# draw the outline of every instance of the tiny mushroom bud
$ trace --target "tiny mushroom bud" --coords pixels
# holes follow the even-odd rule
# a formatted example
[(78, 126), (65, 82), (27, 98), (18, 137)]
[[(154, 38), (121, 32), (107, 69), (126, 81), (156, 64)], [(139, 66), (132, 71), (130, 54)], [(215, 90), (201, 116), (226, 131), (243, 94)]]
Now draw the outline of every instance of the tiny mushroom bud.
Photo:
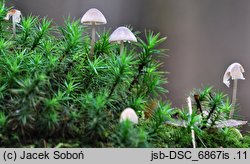
[(95, 36), (96, 30), (96, 25), (100, 25), (105, 24), (107, 23), (106, 18), (104, 16), (98, 9), (92, 8), (93, 9), (89, 9), (83, 16), (81, 20), (81, 23), (88, 25), (91, 25), (92, 27), (92, 32), (91, 49), (91, 53), (93, 56), (94, 52)]
[(15, 38), (16, 34), (16, 24), (20, 23), (21, 19), (21, 11), (14, 9), (12, 9), (9, 11), (8, 12), (5, 18), (3, 19), (7, 20), (11, 19), (9, 18), (12, 17), (13, 29), (13, 34)]
[(238, 79), (245, 80), (244, 75), (243, 77), (244, 69), (241, 64), (237, 63), (234, 63), (230, 65), (227, 69), (224, 75), (223, 79), (223, 83), (228, 87), (230, 86), (230, 82), (229, 80), (231, 76), (232, 80), (234, 80), (233, 92), (232, 103), (232, 108), (230, 112), (230, 117), (232, 117), (233, 116), (236, 102), (237, 86), (237, 81)]
[(109, 41), (109, 42), (113, 43), (117, 43), (120, 44), (120, 54), (124, 53), (123, 52), (124, 46), (124, 42), (128, 41), (129, 42), (137, 42), (137, 40), (134, 34), (126, 27), (123, 26), (118, 28), (111, 34)]
[(120, 122), (122, 122), (126, 120), (128, 120), (135, 124), (138, 124), (138, 117), (135, 111), (131, 108), (126, 108), (121, 114), (120, 118)]

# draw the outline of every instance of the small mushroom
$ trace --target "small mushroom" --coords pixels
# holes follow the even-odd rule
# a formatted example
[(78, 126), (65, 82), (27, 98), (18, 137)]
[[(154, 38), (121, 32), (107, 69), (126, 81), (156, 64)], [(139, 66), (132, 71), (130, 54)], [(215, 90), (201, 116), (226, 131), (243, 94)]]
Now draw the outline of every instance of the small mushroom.
[(100, 25), (105, 24), (107, 23), (106, 19), (102, 13), (97, 9), (96, 8), (92, 8), (88, 10), (83, 16), (81, 20), (81, 24), (82, 23), (86, 25), (91, 25), (92, 27), (92, 33), (91, 48), (91, 52), (89, 52), (93, 55), (94, 53), (95, 36), (96, 34), (96, 25)]
[(137, 42), (137, 40), (134, 34), (126, 27), (123, 26), (118, 28), (111, 34), (109, 41), (111, 43), (116, 43), (120, 44), (120, 54), (124, 53), (123, 52), (124, 46), (124, 42)]
[(122, 122), (126, 120), (128, 120), (135, 124), (138, 124), (138, 117), (135, 111), (131, 108), (126, 108), (121, 114), (120, 118), (120, 122)]
[(13, 29), (13, 34), (15, 38), (16, 34), (16, 24), (20, 23), (21, 19), (21, 11), (14, 9), (12, 9), (9, 11), (8, 12), (5, 18), (3, 19), (7, 20), (11, 19), (9, 18), (12, 17)]
[(237, 87), (237, 81), (238, 79), (245, 80), (244, 75), (243, 77), (244, 69), (241, 64), (237, 63), (234, 63), (230, 65), (227, 69), (224, 75), (223, 79), (223, 83), (228, 87), (230, 87), (230, 80), (229, 82), (230, 76), (234, 82), (233, 91), (232, 104), (232, 108), (230, 112), (230, 115), (228, 116), (232, 117), (234, 113), (236, 101)]

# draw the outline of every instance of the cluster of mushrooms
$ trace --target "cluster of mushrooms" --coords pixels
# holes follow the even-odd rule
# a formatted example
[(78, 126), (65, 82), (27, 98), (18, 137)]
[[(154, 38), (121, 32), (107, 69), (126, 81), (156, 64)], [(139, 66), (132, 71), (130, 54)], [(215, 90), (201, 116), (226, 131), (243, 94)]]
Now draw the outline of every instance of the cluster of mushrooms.
[[(89, 9), (83, 16), (80, 22), (86, 25), (90, 25), (92, 29), (92, 32), (91, 49), (90, 53), (93, 57), (94, 53), (94, 48), (96, 37), (95, 39), (96, 31), (96, 26), (99, 25), (106, 24), (107, 22), (106, 18), (104, 16), (98, 9), (95, 8)], [(120, 54), (122, 54), (124, 50), (124, 42), (137, 42), (137, 40), (135, 36), (127, 27), (121, 26), (122, 27), (118, 27), (110, 36), (109, 41), (111, 43), (116, 43), (120, 44)], [(138, 123), (138, 117), (135, 111), (131, 108), (126, 108), (121, 114), (120, 118), (120, 122), (124, 122), (122, 121), (128, 120), (133, 123), (136, 124)]]
[[(91, 48), (90, 53), (93, 57), (94, 53), (94, 47), (96, 39), (96, 26), (106, 24), (107, 22), (106, 18), (104, 16), (98, 9), (94, 8), (90, 9), (85, 13), (81, 19), (81, 23), (85, 25), (90, 25), (92, 29), (91, 44)], [(122, 54), (124, 50), (124, 42), (137, 42), (137, 40), (135, 36), (127, 27), (121, 26), (116, 29), (111, 35), (109, 39), (110, 44), (111, 43), (115, 43), (120, 44), (120, 54)], [(11, 9), (7, 14), (5, 18), (3, 19), (7, 20), (11, 20), (9, 19), (12, 18), (13, 30), (13, 35), (15, 38), (16, 34), (16, 27), (21, 20), (21, 15), (22, 17), (21, 11), (20, 11), (16, 9)], [(137, 124), (138, 122), (138, 116), (137, 116), (135, 111), (131, 108), (127, 108), (121, 113), (120, 122), (127, 120), (131, 121), (132, 123)]]
[[(227, 69), (223, 78), (223, 81), (229, 88), (230, 82), (229, 83), (230, 76), (234, 82), (233, 94), (232, 103), (232, 108), (230, 112), (230, 118), (233, 116), (236, 102), (237, 84), (237, 80), (240, 79), (244, 80), (245, 79), (243, 75), (244, 70), (242, 66), (238, 63), (233, 63)], [(92, 35), (91, 48), (91, 52), (92, 56), (94, 54), (95, 34), (95, 29), (96, 25), (106, 24), (107, 22), (103, 14), (98, 10), (94, 8), (93, 8), (89, 10), (82, 16), (81, 23), (92, 26)], [(117, 43), (120, 44), (120, 52), (122, 55), (124, 47), (124, 42), (137, 42), (137, 40), (133, 33), (126, 27), (123, 26), (118, 28), (112, 33), (110, 37), (109, 42), (113, 43)], [(138, 116), (137, 116), (135, 111), (131, 108), (126, 108), (121, 114), (120, 118), (120, 122), (127, 120), (128, 120), (135, 124), (138, 124)], [(216, 128), (221, 128), (227, 126), (237, 126), (242, 125), (247, 123), (247, 121), (240, 121), (229, 119), (231, 120), (229, 120), (223, 124), (217, 125), (218, 127)], [(192, 115), (192, 107), (191, 98), (189, 97), (188, 96), (187, 100), (189, 112), (190, 115)], [(195, 134), (193, 129), (191, 128), (192, 141), (194, 149), (196, 147), (195, 140)]]
[[(94, 46), (95, 42), (96, 26), (99, 25), (106, 24), (107, 22), (105, 17), (104, 16), (98, 9), (92, 8), (93, 9), (89, 9), (83, 16), (80, 22), (86, 25), (91, 25), (92, 27), (92, 36), (91, 47), (91, 51), (90, 51), (93, 56), (94, 52)], [(111, 43), (116, 43), (120, 44), (120, 52), (122, 55), (124, 47), (124, 42), (137, 42), (137, 40), (133, 33), (126, 27), (122, 26), (120, 27), (118, 27), (111, 35), (109, 41)]]
[[(81, 20), (81, 24), (90, 25), (92, 29), (91, 46), (90, 54), (93, 56), (94, 54), (94, 47), (96, 39), (96, 26), (105, 24), (108, 22), (104, 16), (98, 9), (92, 8), (87, 11), (83, 16)], [(234, 81), (232, 101), (232, 109), (229, 116), (231, 118), (234, 113), (236, 101), (237, 85), (237, 80), (243, 80), (245, 79), (243, 75), (244, 70), (241, 64), (237, 63), (232, 63), (227, 69), (224, 75), (223, 79), (223, 83), (228, 87), (230, 86), (230, 77)], [(120, 54), (122, 54), (124, 50), (124, 42), (138, 42), (135, 36), (127, 27), (121, 26), (116, 29), (111, 35), (109, 41), (111, 43), (115, 43), (120, 44)], [(120, 118), (120, 122), (127, 120), (135, 124), (138, 124), (138, 117), (135, 111), (131, 108), (126, 108), (121, 114)], [(13, 27), (13, 32), (14, 38), (16, 35), (16, 26), (21, 20), (21, 12), (15, 9), (11, 9), (6, 15), (5, 19), (8, 20), (12, 17)], [(242, 125), (247, 123), (247, 121), (239, 121), (233, 119), (225, 121), (223, 125), (221, 124), (216, 127), (219, 128)], [(192, 115), (192, 106), (191, 99), (189, 96), (187, 99), (189, 114)], [(196, 147), (195, 140), (195, 134), (193, 129), (191, 128), (192, 141), (194, 149)], [(183, 124), (178, 126), (184, 126)]]

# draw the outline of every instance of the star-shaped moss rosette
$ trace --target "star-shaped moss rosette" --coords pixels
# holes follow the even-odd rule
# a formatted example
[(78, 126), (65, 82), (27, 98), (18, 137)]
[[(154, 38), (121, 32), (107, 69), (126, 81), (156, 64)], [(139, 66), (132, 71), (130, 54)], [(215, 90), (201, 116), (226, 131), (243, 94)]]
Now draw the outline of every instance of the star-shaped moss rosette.
[(232, 127), (237, 127), (245, 125), (249, 122), (248, 121), (233, 119), (230, 118), (229, 113), (231, 112), (232, 106), (229, 97), (218, 91), (214, 91), (212, 87), (206, 87), (203, 89), (197, 89), (193, 91), (190, 95), (192, 97), (192, 109), (193, 113), (191, 116), (187, 111), (187, 109), (183, 110), (176, 110), (174, 117), (172, 119), (165, 122), (167, 124), (176, 127), (180, 127), (189, 128), (192, 126), (196, 128), (196, 130), (201, 129), (201, 130), (212, 129), (228, 128)]
[[(194, 99), (196, 99), (197, 101), (194, 102), (193, 105), (195, 109), (192, 110), (196, 110), (193, 115), (189, 115), (184, 112), (180, 111), (180, 116), (178, 119), (174, 119), (166, 121), (165, 123), (169, 125), (179, 127), (183, 127), (187, 128), (190, 124), (194, 125), (203, 129), (206, 128), (210, 129), (211, 128), (223, 128), (236, 127), (240, 126), (245, 125), (249, 122), (247, 121), (239, 120), (227, 118), (227, 114), (221, 112), (231, 110), (230, 109), (230, 104), (228, 105), (220, 100), (224, 106), (219, 106), (219, 104), (215, 104), (213, 101), (215, 100), (210, 100), (211, 102), (202, 102), (199, 100), (203, 99), (204, 93), (203, 91), (202, 95), (198, 95), (194, 95)], [(210, 109), (205, 105), (209, 105), (207, 104), (211, 104), (212, 108)], [(211, 93), (206, 93), (210, 96), (213, 97)], [(211, 87), (208, 91), (211, 91)], [(200, 97), (197, 99), (197, 96)], [(220, 111), (220, 109), (224, 110)]]

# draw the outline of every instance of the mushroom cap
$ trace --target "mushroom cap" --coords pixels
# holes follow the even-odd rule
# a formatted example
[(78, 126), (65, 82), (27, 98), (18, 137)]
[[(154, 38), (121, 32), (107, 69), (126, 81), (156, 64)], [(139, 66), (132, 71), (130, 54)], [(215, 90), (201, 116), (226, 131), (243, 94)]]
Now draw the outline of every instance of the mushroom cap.
[(241, 64), (237, 63), (234, 63), (230, 65), (227, 69), (224, 75), (223, 79), (223, 83), (228, 87), (230, 86), (230, 82), (229, 80), (231, 76), (232, 80), (241, 79), (241, 80), (245, 80), (244, 76), (243, 75), (244, 71), (245, 73), (244, 69)]
[(135, 124), (138, 124), (138, 117), (135, 111), (131, 108), (128, 108), (124, 109), (124, 110), (121, 114), (120, 118), (120, 122), (122, 122), (126, 120), (128, 120)]
[(85, 13), (81, 19), (81, 23), (88, 25), (93, 25), (91, 24), (100, 25), (105, 24), (107, 23), (106, 19), (102, 13), (97, 9), (96, 8), (92, 8), (90, 9)]
[(11, 19), (9, 18), (12, 17), (14, 23), (20, 23), (21, 19), (21, 11), (20, 11), (16, 9), (12, 9), (10, 10), (9, 10), (5, 18), (3, 19), (7, 20)]
[(118, 28), (111, 34), (109, 41), (109, 42), (114, 43), (112, 42), (116, 42), (120, 44), (122, 42), (120, 41), (127, 42), (125, 41), (132, 42), (137, 42), (137, 40), (134, 34), (126, 27), (123, 26)]

